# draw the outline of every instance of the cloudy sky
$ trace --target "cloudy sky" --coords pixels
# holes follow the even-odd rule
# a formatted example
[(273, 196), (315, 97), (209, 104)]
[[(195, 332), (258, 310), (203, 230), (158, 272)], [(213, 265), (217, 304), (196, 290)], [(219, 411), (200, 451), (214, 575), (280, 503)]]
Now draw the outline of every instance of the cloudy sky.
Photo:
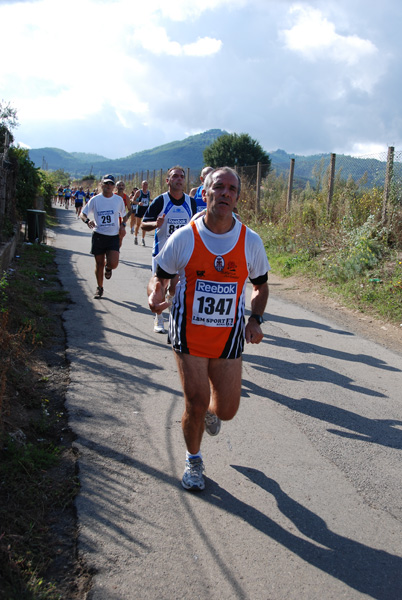
[(32, 148), (57, 147), (67, 151), (92, 152), (111, 158), (121, 157), (213, 128), (252, 135), (268, 152), (280, 148), (292, 153), (307, 155), (322, 152), (362, 155), (385, 151), (390, 144), (402, 150), (401, 45), (402, 2), (398, 0), (305, 0), (36, 0), (0, 0), (0, 98), (17, 109), (20, 126), (13, 132), (17, 141)]

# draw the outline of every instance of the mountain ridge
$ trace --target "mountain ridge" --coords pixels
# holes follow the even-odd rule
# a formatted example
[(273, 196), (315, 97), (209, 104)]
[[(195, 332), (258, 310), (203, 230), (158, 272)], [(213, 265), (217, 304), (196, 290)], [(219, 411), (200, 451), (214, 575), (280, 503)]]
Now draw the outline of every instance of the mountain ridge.
[[(61, 169), (70, 174), (72, 178), (80, 178), (90, 174), (100, 177), (105, 173), (111, 173), (117, 176), (129, 175), (137, 172), (166, 170), (175, 164), (180, 164), (185, 168), (189, 168), (192, 177), (196, 178), (204, 165), (203, 151), (218, 138), (228, 132), (218, 129), (211, 129), (202, 133), (193, 135), (186, 138), (134, 153), (122, 158), (112, 159), (93, 153), (69, 152), (56, 148), (29, 149), (29, 157), (37, 167), (52, 171)], [(331, 152), (306, 156), (287, 153), (284, 149), (268, 152), (271, 160), (271, 169), (279, 176), (288, 177), (291, 158), (296, 160), (294, 185), (303, 186), (308, 183), (313, 184), (317, 179), (317, 172), (325, 173), (331, 159)], [(386, 162), (373, 158), (357, 158), (345, 155), (337, 155), (337, 171), (341, 170), (343, 180), (351, 177), (356, 181), (366, 178), (365, 186), (370, 186), (384, 179)]]
[(218, 129), (212, 129), (205, 132), (187, 137), (183, 140), (178, 140), (159, 146), (134, 153), (118, 159), (109, 159), (96, 154), (73, 152), (69, 152), (56, 148), (49, 148), (29, 149), (30, 158), (37, 168), (45, 168), (52, 171), (63, 169), (74, 177), (82, 177), (91, 173), (98, 177), (107, 172), (117, 175), (126, 175), (140, 171), (151, 170), (167, 169), (174, 164), (181, 164), (192, 171), (200, 171), (203, 166), (203, 151), (219, 137), (228, 132)]

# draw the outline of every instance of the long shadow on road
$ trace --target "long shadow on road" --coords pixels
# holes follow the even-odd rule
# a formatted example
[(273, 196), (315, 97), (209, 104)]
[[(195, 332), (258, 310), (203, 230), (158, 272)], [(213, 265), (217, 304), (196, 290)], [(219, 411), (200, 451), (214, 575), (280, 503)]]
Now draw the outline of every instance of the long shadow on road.
[[(385, 551), (371, 547), (331, 531), (323, 519), (284, 492), (278, 483), (257, 469), (238, 465), (230, 465), (239, 473), (274, 497), (280, 510), (299, 530), (303, 538), (287, 530), (254, 506), (239, 499), (221, 487), (212, 479), (206, 477), (207, 489), (197, 496), (197, 501), (207, 502), (212, 506), (239, 519), (270, 538), (306, 562), (344, 583), (351, 588), (378, 600), (395, 600), (400, 597), (402, 586), (402, 558)], [(116, 472), (111, 469), (102, 474), (102, 486), (95, 479), (91, 488), (94, 492), (85, 502), (90, 504), (91, 523), (94, 529), (102, 528), (105, 536), (113, 539), (115, 543), (127, 545), (127, 551), (135, 555), (140, 548), (151, 553), (155, 550), (129, 533), (124, 526), (124, 522), (131, 523), (144, 516), (138, 515), (124, 500), (123, 486), (128, 482), (119, 479), (119, 465), (127, 465), (161, 483), (176, 488), (181, 484), (175, 477), (104, 445), (81, 439), (82, 444), (91, 451), (115, 460)], [(191, 501), (193, 497), (183, 490), (182, 504), (189, 513), (200, 536), (213, 555), (217, 565), (231, 584), (235, 597), (243, 597), (241, 585), (236, 574), (215, 549), (213, 539), (206, 531)], [(103, 506), (106, 501), (112, 513), (105, 514)], [(110, 497), (119, 499), (116, 505), (110, 506)], [(261, 561), (271, 561), (270, 556), (261, 556)], [(97, 494), (105, 496), (98, 503)], [(133, 474), (134, 486), (137, 477)], [(88, 545), (86, 551), (92, 550)]]
[(402, 583), (402, 558), (381, 550), (375, 549), (361, 543), (337, 534), (329, 529), (323, 519), (293, 499), (282, 490), (278, 483), (260, 471), (253, 468), (235, 465), (230, 465), (237, 471), (246, 477), (253, 483), (275, 497), (279, 509), (297, 528), (309, 540), (303, 539), (283, 528), (260, 511), (236, 498), (221, 488), (216, 483), (212, 484), (208, 501), (217, 506), (230, 507), (230, 512), (236, 514), (250, 525), (275, 540), (305, 561), (358, 591), (378, 600), (395, 600), (401, 597)]
[(254, 368), (259, 371), (267, 375), (273, 375), (289, 381), (312, 382), (326, 382), (365, 395), (377, 397), (386, 397), (379, 391), (366, 387), (359, 386), (354, 384), (353, 379), (339, 372), (315, 363), (311, 362), (296, 363), (271, 357), (267, 358), (255, 355), (243, 355), (248, 364), (254, 363)]
[(401, 370), (391, 366), (374, 356), (360, 353), (356, 354), (338, 350), (306, 342), (301, 342), (283, 337), (275, 336), (269, 333), (268, 332), (264, 338), (263, 343), (278, 347), (289, 349), (304, 354), (313, 354), (327, 356), (333, 358), (350, 362), (358, 362), (375, 368), (397, 372), (401, 372)]
[(327, 429), (331, 433), (343, 437), (380, 445), (389, 448), (402, 449), (402, 430), (400, 429), (402, 422), (394, 419), (371, 419), (345, 409), (326, 403), (305, 398), (298, 399), (289, 397), (261, 387), (251, 381), (243, 380), (243, 388), (245, 397), (249, 393), (277, 403), (299, 413), (349, 430), (349, 432), (331, 429)]
[(346, 330), (342, 329), (336, 329), (331, 326), (308, 319), (295, 319), (287, 317), (281, 315), (277, 315), (267, 312), (267, 321), (274, 323), (278, 323), (282, 324), (293, 325), (300, 328), (300, 327), (316, 329), (340, 335), (349, 336), (353, 336), (354, 334)]

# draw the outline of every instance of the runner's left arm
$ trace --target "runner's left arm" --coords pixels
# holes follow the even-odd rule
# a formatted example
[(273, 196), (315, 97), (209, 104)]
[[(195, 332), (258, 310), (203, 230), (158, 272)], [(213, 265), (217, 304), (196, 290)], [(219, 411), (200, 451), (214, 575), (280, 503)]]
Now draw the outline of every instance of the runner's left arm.
[[(266, 281), (262, 283), (253, 283), (253, 290), (251, 296), (251, 315), (256, 315), (262, 318), (268, 301), (269, 293), (268, 282)], [(250, 316), (245, 329), (245, 339), (247, 343), (257, 344), (261, 342), (263, 338), (263, 333), (260, 325), (254, 317)]]

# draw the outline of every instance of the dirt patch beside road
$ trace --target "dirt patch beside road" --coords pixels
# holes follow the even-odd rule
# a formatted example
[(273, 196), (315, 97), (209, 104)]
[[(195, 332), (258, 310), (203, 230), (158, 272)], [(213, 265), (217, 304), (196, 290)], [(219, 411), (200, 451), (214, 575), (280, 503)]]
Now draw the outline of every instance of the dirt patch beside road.
[(402, 326), (398, 326), (353, 309), (346, 308), (338, 301), (326, 295), (323, 288), (320, 284), (309, 279), (294, 276), (284, 279), (269, 273), (270, 295), (295, 303), (324, 317), (335, 321), (343, 327), (351, 331), (375, 342), (388, 349), (402, 354)]

